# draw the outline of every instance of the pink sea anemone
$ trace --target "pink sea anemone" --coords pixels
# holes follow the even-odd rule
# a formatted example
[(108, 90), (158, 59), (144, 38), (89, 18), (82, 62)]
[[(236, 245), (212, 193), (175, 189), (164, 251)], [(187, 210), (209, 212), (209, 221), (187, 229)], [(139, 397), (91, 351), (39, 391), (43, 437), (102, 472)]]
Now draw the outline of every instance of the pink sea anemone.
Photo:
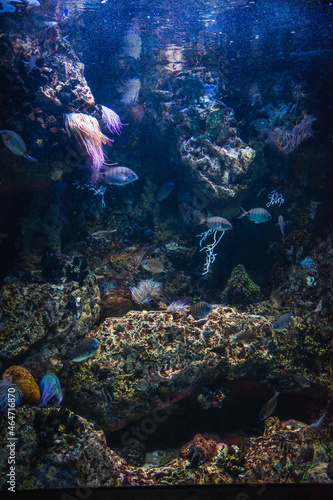
[(104, 124), (104, 125), (111, 133), (115, 133), (119, 136), (121, 134), (121, 130), (124, 125), (127, 125), (122, 123), (120, 118), (116, 112), (115, 112), (111, 109), (105, 106), (101, 105), (99, 105), (99, 107), (102, 113), (102, 120)]
[(99, 172), (105, 160), (105, 156), (103, 150), (103, 144), (111, 144), (112, 140), (103, 134), (100, 129), (97, 119), (89, 115), (81, 113), (70, 113), (64, 115), (65, 125), (69, 138), (72, 134), (78, 142), (82, 150), (89, 157), (89, 163), (92, 173), (91, 180), (93, 184), (99, 179)]

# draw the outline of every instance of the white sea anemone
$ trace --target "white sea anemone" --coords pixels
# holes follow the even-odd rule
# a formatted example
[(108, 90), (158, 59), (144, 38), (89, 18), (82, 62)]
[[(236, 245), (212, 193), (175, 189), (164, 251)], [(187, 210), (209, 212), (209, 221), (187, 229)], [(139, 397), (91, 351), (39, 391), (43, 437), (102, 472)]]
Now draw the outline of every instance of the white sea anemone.
[(141, 305), (148, 304), (152, 302), (158, 302), (161, 297), (161, 292), (162, 284), (153, 280), (154, 279), (144, 280), (139, 282), (139, 284), (135, 287), (130, 287), (131, 295), (132, 295), (132, 299), (136, 304)]

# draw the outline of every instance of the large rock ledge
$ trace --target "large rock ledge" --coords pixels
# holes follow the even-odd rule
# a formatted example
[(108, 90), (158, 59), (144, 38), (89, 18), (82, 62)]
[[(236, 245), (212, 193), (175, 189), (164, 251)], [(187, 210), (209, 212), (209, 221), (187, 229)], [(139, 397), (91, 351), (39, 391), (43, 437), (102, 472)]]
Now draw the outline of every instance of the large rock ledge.
[[(100, 340), (100, 349), (90, 361), (77, 365), (66, 366), (61, 374), (61, 380), (66, 392), (68, 404), (72, 410), (99, 425), (106, 431), (114, 431), (122, 428), (128, 423), (159, 408), (164, 408), (198, 388), (218, 380), (228, 382), (244, 377), (252, 377), (258, 380), (277, 380), (288, 385), (294, 372), (306, 377), (309, 382), (321, 383), (317, 376), (304, 368), (303, 361), (307, 359), (306, 350), (311, 350), (311, 344), (302, 345), (302, 336), (296, 333), (298, 329), (291, 326), (282, 333), (272, 331), (272, 322), (261, 316), (240, 313), (230, 308), (214, 308), (206, 321), (196, 321), (190, 316), (186, 318), (180, 315), (163, 312), (131, 311), (121, 318), (107, 318), (93, 334)], [(323, 370), (330, 370), (330, 347), (327, 343), (327, 354), (323, 351), (320, 361)], [(243, 338), (233, 336), (240, 331)], [(325, 351), (325, 338), (321, 345)]]

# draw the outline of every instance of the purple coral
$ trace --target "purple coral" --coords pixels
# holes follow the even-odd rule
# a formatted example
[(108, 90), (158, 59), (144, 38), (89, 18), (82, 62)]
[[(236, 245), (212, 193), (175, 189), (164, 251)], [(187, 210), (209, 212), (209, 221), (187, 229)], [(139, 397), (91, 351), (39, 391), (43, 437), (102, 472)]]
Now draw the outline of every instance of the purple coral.
[(120, 136), (122, 127), (126, 125), (127, 124), (122, 124), (121, 120), (117, 113), (116, 113), (111, 109), (105, 106), (101, 105), (99, 107), (102, 113), (102, 120), (104, 124), (104, 125), (111, 133), (115, 133)]
[(42, 393), (40, 405), (47, 407), (48, 402), (54, 397), (55, 399), (55, 405), (58, 406), (62, 402), (63, 398), (63, 394), (58, 377), (52, 373), (48, 373), (41, 379), (40, 386)]

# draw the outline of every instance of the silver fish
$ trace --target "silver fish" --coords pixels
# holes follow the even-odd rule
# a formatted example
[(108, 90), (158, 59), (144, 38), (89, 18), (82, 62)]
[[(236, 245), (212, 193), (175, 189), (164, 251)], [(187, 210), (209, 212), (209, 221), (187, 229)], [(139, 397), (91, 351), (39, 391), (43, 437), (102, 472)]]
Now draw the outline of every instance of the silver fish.
[(27, 149), (25, 143), (19, 134), (9, 130), (1, 130), (0, 133), (2, 138), (5, 145), (10, 151), (16, 155), (21, 156), (25, 158), (30, 161), (39, 161), (32, 157), (27, 154)]
[(133, 182), (138, 179), (137, 174), (130, 169), (126, 167), (122, 166), (117, 166), (115, 167), (104, 167), (104, 171), (100, 174), (103, 179), (107, 184), (119, 186), (123, 186), (129, 183)]
[(261, 421), (267, 419), (274, 411), (276, 407), (277, 403), (277, 396), (280, 394), (274, 389), (275, 394), (274, 395), (263, 407), (260, 412), (258, 416), (258, 421)]
[(278, 225), (280, 228), (282, 234), (284, 238), (285, 235), (284, 232), (284, 225), (285, 227), (284, 219), (282, 215), (279, 215), (278, 219), (278, 223), (275, 225)]
[(89, 235), (92, 237), (96, 239), (101, 239), (108, 236), (108, 235), (117, 231), (117, 229), (112, 229), (114, 230), (103, 230), (97, 231)]
[(38, 69), (39, 69), (37, 65), (36, 64), (36, 55), (32, 55), (29, 60), (30, 61), (22, 61), (29, 66), (27, 67), (28, 71), (27, 75), (29, 75), (33, 69), (37, 68)]
[(100, 343), (99, 340), (93, 337), (86, 337), (79, 342), (72, 351), (70, 355), (70, 361), (79, 362), (91, 357), (97, 352)]
[(143, 268), (153, 273), (160, 273), (165, 271), (163, 264), (160, 260), (152, 258), (151, 259), (147, 259), (142, 261), (141, 264)]
[(290, 312), (286, 313), (283, 314), (278, 317), (273, 326), (273, 329), (276, 330), (281, 330), (287, 327), (291, 320), (291, 317), (294, 316), (293, 312), (293, 308), (291, 308)]
[(232, 224), (226, 219), (222, 217), (216, 216), (205, 219), (204, 219), (199, 223), (204, 224), (206, 224), (210, 229), (218, 231), (225, 231), (231, 229), (232, 229)]
[(265, 222), (270, 220), (271, 219), (271, 215), (266, 209), (262, 208), (254, 208), (248, 211), (246, 211), (241, 207), (240, 206), (241, 212), (242, 213), (238, 216), (238, 220), (239, 219), (245, 216), (248, 216), (250, 220), (256, 223), (257, 224)]
[(212, 310), (213, 309), (212, 305), (208, 303), (203, 301), (200, 301), (190, 306), (190, 312), (194, 319), (196, 320), (205, 318)]
[(248, 340), (255, 340), (258, 336), (256, 332), (251, 330), (247, 330), (245, 331), (240, 331), (230, 337), (230, 339), (229, 339), (231, 343), (238, 342), (240, 342)]

